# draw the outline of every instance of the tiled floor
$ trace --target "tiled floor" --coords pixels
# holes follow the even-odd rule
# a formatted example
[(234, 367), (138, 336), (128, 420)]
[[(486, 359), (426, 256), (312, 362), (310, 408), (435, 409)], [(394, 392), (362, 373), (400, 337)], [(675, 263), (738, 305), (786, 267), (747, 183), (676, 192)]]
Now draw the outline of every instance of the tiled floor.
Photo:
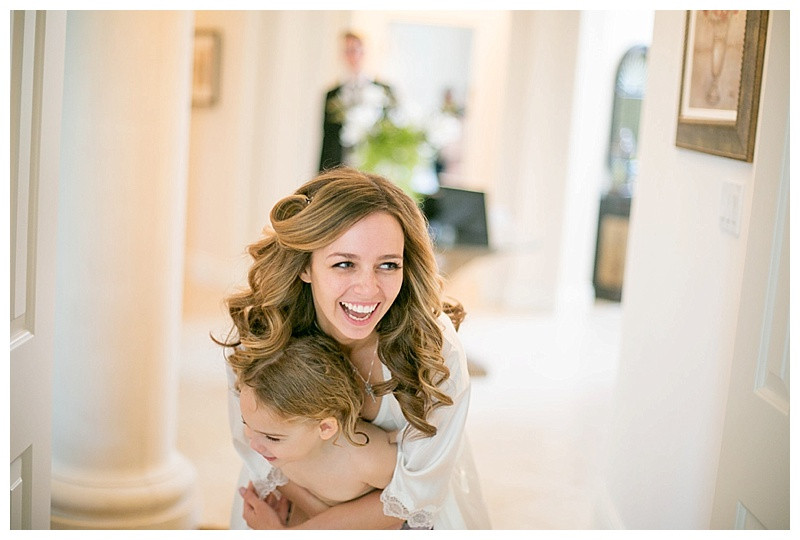
[[(494, 529), (583, 529), (592, 528), (595, 497), (612, 398), (619, 339), (620, 305), (606, 302), (576, 303), (545, 313), (504, 312), (492, 307), (472, 306), (459, 332), (470, 360), (486, 369), (486, 376), (474, 378), (468, 430)], [(226, 528), (239, 467), (228, 434), (222, 351), (208, 337), (210, 331), (222, 337), (228, 325), (220, 303), (222, 292), (187, 290), (183, 339), (179, 412), (178, 450), (196, 465), (202, 502), (201, 527)]]

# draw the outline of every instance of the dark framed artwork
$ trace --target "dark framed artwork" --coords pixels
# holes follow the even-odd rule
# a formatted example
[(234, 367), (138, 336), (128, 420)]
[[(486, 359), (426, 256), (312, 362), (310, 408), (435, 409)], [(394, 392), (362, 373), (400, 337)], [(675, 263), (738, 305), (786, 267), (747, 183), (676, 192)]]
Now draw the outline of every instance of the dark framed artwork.
[(738, 10), (687, 10), (680, 100), (676, 139), (677, 146), (712, 154), (752, 162), (761, 85), (768, 17), (768, 11)]
[(219, 32), (211, 30), (197, 30), (195, 33), (194, 44), (192, 102), (193, 107), (208, 107), (214, 105), (219, 100), (220, 80), (221, 46), (221, 38)]

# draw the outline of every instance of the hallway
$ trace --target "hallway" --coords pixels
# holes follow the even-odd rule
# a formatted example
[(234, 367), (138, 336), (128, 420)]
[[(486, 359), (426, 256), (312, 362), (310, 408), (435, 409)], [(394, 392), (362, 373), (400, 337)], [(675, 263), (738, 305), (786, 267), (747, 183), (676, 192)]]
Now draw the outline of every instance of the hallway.
[[(606, 427), (611, 411), (621, 312), (618, 304), (599, 301), (588, 306), (574, 305), (561, 306), (552, 313), (505, 312), (471, 299), (466, 305), (468, 314), (459, 332), (470, 360), (487, 370), (486, 376), (474, 377), (468, 431), (494, 529), (584, 529), (591, 528)], [(221, 306), (222, 292), (210, 290), (187, 290), (185, 297), (180, 389), (178, 450), (196, 465), (202, 501), (201, 528), (226, 528), (239, 465), (228, 435), (225, 395), (225, 378), (221, 350), (208, 339), (209, 332), (222, 337), (227, 330), (227, 320)], [(469, 279), (453, 279), (448, 292), (455, 297), (467, 299)]]
[[(691, 12), (513, 10), (481, 35), (480, 112), (468, 188), (486, 190), (494, 235), (512, 249), (538, 251), (512, 261), (493, 257), (497, 272), (471, 264), (449, 290), (470, 312), (460, 331), (469, 358), (487, 371), (473, 380), (469, 433), (495, 529), (582, 529), (594, 525), (593, 507), (599, 494), (612, 529), (702, 530), (751, 524), (743, 512), (768, 528), (788, 528), (789, 507), (789, 347), (780, 347), (790, 330), (781, 261), (788, 261), (790, 182), (790, 12), (748, 13), (748, 51), (758, 58), (748, 69), (747, 143), (754, 152), (749, 162), (676, 145), (688, 37)], [(35, 362), (11, 358), (11, 405), (12, 510), (19, 525), (30, 509), (37, 529), (52, 526), (54, 515), (89, 529), (101, 525), (128, 528), (130, 518), (147, 525), (174, 519), (194, 528), (185, 488), (197, 486), (201, 527), (225, 528), (239, 467), (228, 433), (223, 352), (208, 335), (224, 336), (230, 326), (221, 304), (245, 239), (261, 228), (269, 206), (315, 172), (322, 88), (333, 75), (334, 33), (363, 18), (355, 11), (44, 11), (25, 11), (25, 25), (15, 21), (12, 53), (25, 75), (13, 78), (12, 95), (25, 97), (11, 147), (24, 149), (12, 170), (12, 355), (17, 336), (45, 347)], [(555, 293), (561, 281), (583, 281), (594, 238), (596, 201), (608, 178), (606, 165), (611, 73), (629, 38), (640, 31), (650, 45), (636, 191), (626, 252), (624, 316), (618, 304), (592, 301), (583, 293), (547, 312), (518, 309)], [(194, 29), (218, 27), (225, 38), (220, 100), (212, 107), (190, 108)], [(785, 460), (754, 452), (758, 475), (729, 436), (745, 425), (764, 427), (728, 404), (747, 399), (756, 387), (778, 427), (757, 443), (785, 453)], [(735, 230), (728, 227), (729, 207), (719, 193), (736, 193)], [(721, 490), (719, 481), (752, 479), (759, 484)], [(622, 25), (631, 13), (654, 18), (652, 25)], [(154, 498), (153, 470), (171, 496)], [(176, 449), (196, 467), (196, 484), (183, 459), (174, 459)], [(184, 274), (197, 280), (180, 296)], [(733, 464), (738, 475), (725, 474), (722, 462)], [(744, 506), (750, 497), (769, 507)], [(372, 30), (380, 38), (390, 20)], [(212, 290), (194, 289), (203, 283), (217, 283)]]

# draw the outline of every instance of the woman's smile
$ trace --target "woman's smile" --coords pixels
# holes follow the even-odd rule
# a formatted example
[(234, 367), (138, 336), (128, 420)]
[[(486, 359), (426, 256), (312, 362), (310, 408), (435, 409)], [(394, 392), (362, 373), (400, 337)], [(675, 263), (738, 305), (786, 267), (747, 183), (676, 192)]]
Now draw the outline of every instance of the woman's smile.
[(340, 302), (340, 305), (349, 318), (359, 323), (368, 321), (381, 303), (367, 304), (361, 304), (345, 302)]
[(318, 323), (322, 330), (344, 345), (367, 338), (392, 305), (400, 291), (403, 281), (403, 265), (404, 235), (402, 227), (395, 217), (382, 211), (367, 215), (329, 245), (312, 252), (311, 262), (299, 277), (311, 286)]

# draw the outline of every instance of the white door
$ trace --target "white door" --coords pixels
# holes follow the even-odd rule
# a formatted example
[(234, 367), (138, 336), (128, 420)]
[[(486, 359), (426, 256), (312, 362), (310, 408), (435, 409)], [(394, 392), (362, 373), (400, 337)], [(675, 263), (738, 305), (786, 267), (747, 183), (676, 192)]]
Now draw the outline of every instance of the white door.
[(789, 389), (789, 255), (789, 187), (790, 169), (789, 148), (788, 13), (770, 12), (772, 39), (777, 43), (785, 43), (785, 49), (774, 47), (768, 49), (773, 66), (766, 88), (778, 89), (778, 99), (769, 101), (773, 109), (764, 112), (775, 125), (785, 121), (785, 143), (783, 148), (761, 148), (760, 154), (768, 154), (766, 170), (758, 170), (754, 176), (753, 210), (750, 223), (737, 332), (711, 526), (715, 529), (789, 529), (789, 463)]
[(54, 308), (56, 265), (56, 238), (59, 150), (66, 20), (65, 12), (11, 11), (11, 57), (10, 166), (11, 170), (10, 315), (10, 529), (49, 529), (50, 524), (51, 416), (51, 380), (54, 334)]

